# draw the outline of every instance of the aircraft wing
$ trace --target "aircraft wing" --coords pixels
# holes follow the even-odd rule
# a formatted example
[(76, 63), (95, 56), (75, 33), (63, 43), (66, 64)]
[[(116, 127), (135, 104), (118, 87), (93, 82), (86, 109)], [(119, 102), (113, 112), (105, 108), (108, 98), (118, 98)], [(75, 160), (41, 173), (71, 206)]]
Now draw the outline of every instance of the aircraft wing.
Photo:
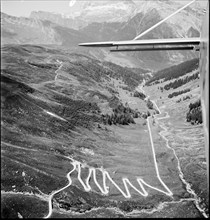
[[(80, 43), (79, 46), (92, 47), (118, 47), (114, 50), (110, 50), (113, 52), (114, 51), (123, 51), (152, 50), (168, 50), (185, 49), (183, 50), (189, 49), (193, 49), (200, 44), (200, 38), (170, 38), (168, 39), (158, 39), (138, 40), (118, 41), (97, 42), (84, 43)], [(128, 47), (129, 45), (129, 48), (123, 48), (118, 49), (119, 46)], [(138, 46), (138, 48), (130, 48), (133, 46)]]
[(128, 46), (151, 45), (188, 45), (186, 44), (198, 45), (200, 42), (200, 38), (171, 38), (167, 39), (157, 39), (141, 40), (137, 40), (119, 41), (115, 41), (99, 42), (81, 43), (80, 42), (79, 46), (94, 47), (102, 47), (121, 46)]

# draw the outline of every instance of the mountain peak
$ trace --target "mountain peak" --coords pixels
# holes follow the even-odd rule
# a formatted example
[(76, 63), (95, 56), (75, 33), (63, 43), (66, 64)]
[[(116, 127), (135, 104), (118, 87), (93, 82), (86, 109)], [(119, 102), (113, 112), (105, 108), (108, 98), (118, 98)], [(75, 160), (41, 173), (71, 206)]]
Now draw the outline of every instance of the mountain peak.
[(79, 17), (83, 20), (89, 23), (92, 23), (93, 21), (102, 22), (109, 22), (118, 21), (120, 22), (127, 21), (132, 13), (133, 12), (134, 12), (136, 7), (135, 3), (131, 0), (119, 0), (111, 1), (105, 0), (107, 1), (79, 1), (77, 2), (77, 6), (71, 8), (68, 10), (67, 14), (74, 17)]

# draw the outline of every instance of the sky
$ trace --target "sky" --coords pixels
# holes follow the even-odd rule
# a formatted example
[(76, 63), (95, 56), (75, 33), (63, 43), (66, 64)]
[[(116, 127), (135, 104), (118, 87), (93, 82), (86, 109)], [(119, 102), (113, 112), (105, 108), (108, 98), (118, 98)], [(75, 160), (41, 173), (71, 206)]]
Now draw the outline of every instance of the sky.
[(60, 1), (50, 0), (1, 0), (1, 11), (10, 15), (17, 16), (22, 16), (27, 17), (30, 15), (31, 11), (45, 11), (61, 13), (67, 13), (69, 8), (73, 6), (74, 5), (76, 1), (74, 0), (67, 0), (63, 1), (59, 0)]
[[(1, 0), (1, 11), (7, 14), (15, 16), (21, 16), (26, 17), (30, 16), (31, 11), (46, 11), (60, 13), (68, 13), (72, 7), (73, 7), (75, 11), (77, 10), (78, 2), (81, 1), (85, 1), (83, 0), (33, 0)], [(181, 0), (182, 4), (186, 4), (192, 0)], [(208, 0), (200, 0), (201, 4), (205, 6), (207, 1)], [(111, 0), (109, 1), (114, 1), (112, 0)]]

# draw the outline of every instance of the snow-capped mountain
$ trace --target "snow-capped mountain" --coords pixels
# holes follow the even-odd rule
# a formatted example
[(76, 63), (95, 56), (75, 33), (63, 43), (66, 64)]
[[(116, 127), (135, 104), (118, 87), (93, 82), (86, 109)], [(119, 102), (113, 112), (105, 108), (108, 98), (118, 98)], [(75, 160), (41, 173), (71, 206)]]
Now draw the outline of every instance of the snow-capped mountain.
[[(125, 22), (129, 20), (135, 12), (136, 7), (134, 2), (131, 0), (116, 0), (112, 1), (87, 1), (83, 2), (80, 13), (77, 12), (77, 17), (79, 17), (88, 24), (92, 23), (93, 22)], [(82, 2), (78, 2), (78, 4), (82, 4)]]
[[(121, 0), (105, 1), (99, 0), (97, 1), (77, 1), (73, 7), (69, 8), (65, 14), (60, 14), (45, 12), (40, 11), (31, 13), (30, 17), (45, 20), (49, 20), (62, 26), (70, 28), (79, 29), (83, 28), (88, 25), (95, 22), (99, 23), (128, 22), (132, 19), (138, 14), (141, 13), (145, 16), (146, 16), (155, 8), (162, 19), (166, 17), (174, 12), (178, 9), (182, 7), (185, 2), (181, 1), (164, 0), (160, 1), (136, 0)], [(179, 13), (175, 16), (170, 18), (166, 23), (173, 25), (177, 29), (176, 34), (183, 36), (185, 35), (185, 30), (191, 26), (195, 29), (200, 30), (201, 21), (203, 14), (203, 10), (204, 4), (199, 4), (201, 3), (197, 2), (191, 5), (187, 8)], [(139, 27), (140, 27), (143, 20), (139, 20)]]
[(42, 11), (33, 11), (30, 16), (32, 18), (36, 18), (44, 20), (49, 20), (63, 26), (70, 28), (79, 29), (84, 27), (94, 22), (101, 22), (99, 23), (108, 22), (124, 22), (129, 20), (135, 12), (136, 8), (135, 3), (131, 0), (115, 0), (113, 1), (78, 1), (76, 11), (74, 7), (70, 8), (68, 12), (64, 14), (51, 13)]

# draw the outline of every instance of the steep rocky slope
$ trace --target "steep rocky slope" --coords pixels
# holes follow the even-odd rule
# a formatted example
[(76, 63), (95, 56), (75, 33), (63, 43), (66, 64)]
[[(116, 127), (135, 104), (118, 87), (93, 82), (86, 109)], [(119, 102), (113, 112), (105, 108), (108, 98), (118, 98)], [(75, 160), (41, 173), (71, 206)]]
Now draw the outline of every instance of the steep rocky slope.
[(118, 1), (81, 1), (76, 2), (75, 6), (68, 9), (66, 14), (47, 13), (40, 11), (35, 11), (31, 13), (30, 17), (35, 18), (46, 20), (51, 20), (56, 23), (60, 25), (65, 25), (66, 27), (70, 27), (75, 29), (79, 29), (88, 25), (96, 21), (100, 23), (107, 22), (111, 23), (114, 22), (123, 22), (127, 21), (135, 13), (136, 7), (135, 3), (131, 0), (124, 0)]
[(75, 30), (56, 25), (56, 24), (48, 20), (33, 19), (29, 18), (19, 17), (10, 16), (4, 13), (1, 13), (2, 43), (5, 44), (9, 43), (20, 44), (25, 43), (25, 44), (29, 43), (34, 44), (50, 44), (67, 46), (68, 47), (75, 46), (82, 41), (89, 40), (92, 38), (85, 34)]

